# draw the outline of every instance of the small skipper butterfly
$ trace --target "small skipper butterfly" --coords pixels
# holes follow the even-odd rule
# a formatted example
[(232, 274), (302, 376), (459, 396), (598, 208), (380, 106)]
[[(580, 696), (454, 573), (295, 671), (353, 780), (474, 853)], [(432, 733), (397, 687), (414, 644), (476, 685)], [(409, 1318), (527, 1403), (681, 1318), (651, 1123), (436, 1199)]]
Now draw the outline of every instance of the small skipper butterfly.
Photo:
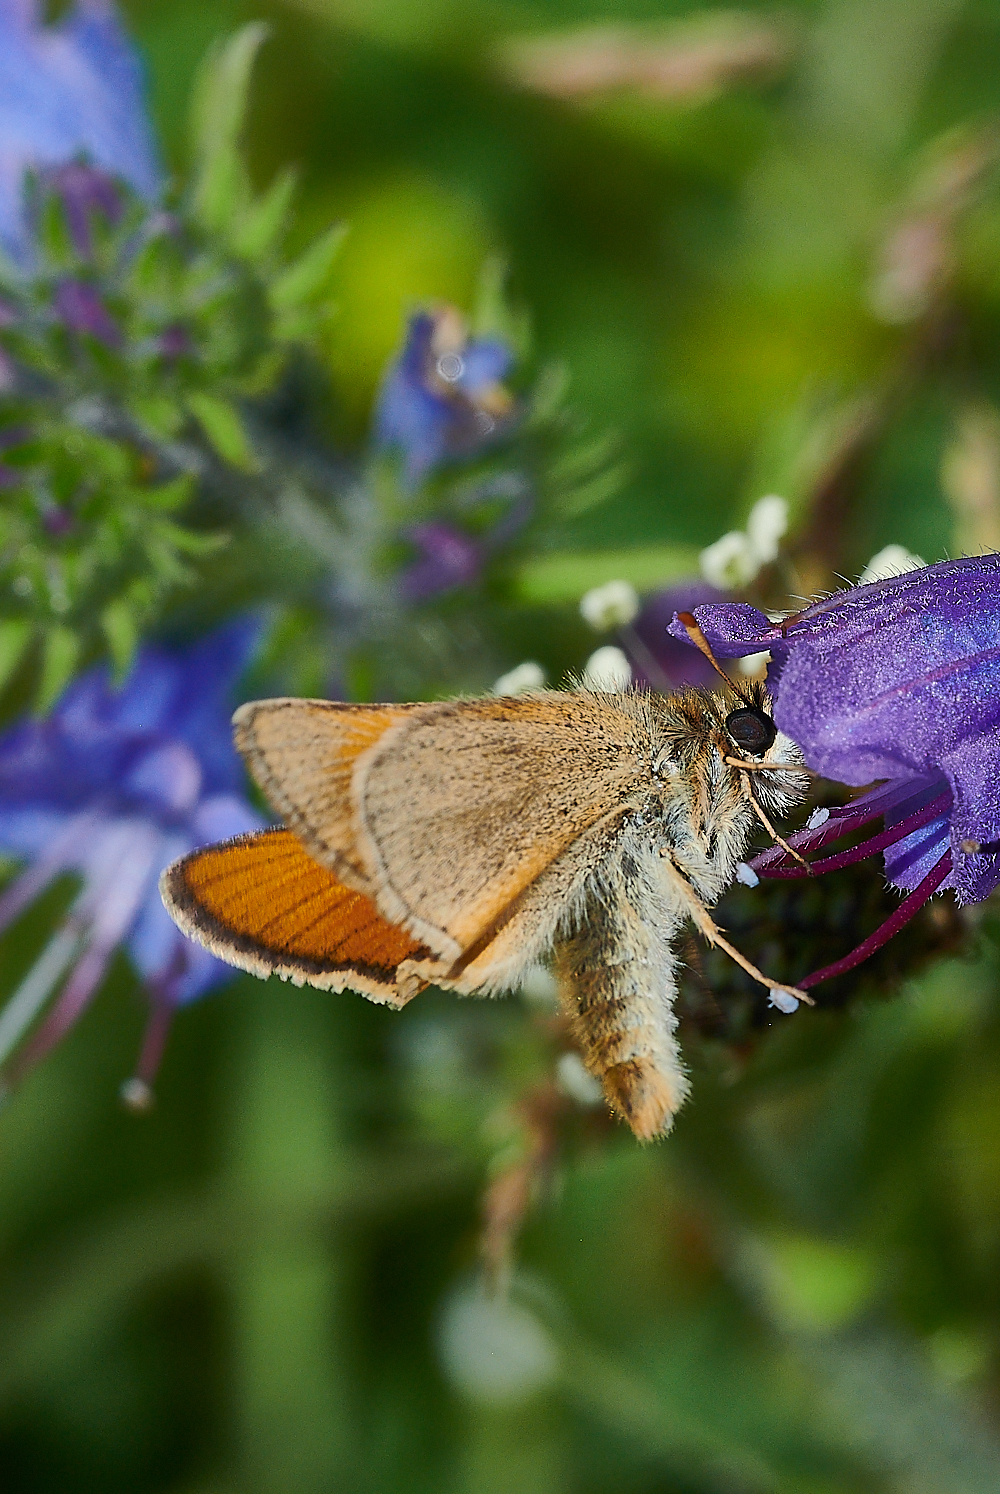
[(694, 689), (667, 696), (572, 690), (434, 703), (361, 705), (287, 698), (245, 704), (234, 717), (236, 744), (284, 825), (194, 851), (165, 870), (161, 885), (164, 904), (181, 929), (223, 960), (262, 977), (272, 974), (332, 991), (354, 990), (375, 1001), (400, 1008), (430, 983), (464, 994), (496, 994), (517, 986), (529, 965), (549, 959), (584, 1060), (601, 1080), (608, 1103), (643, 1140), (666, 1133), (688, 1089), (675, 1038), (676, 957), (671, 944), (686, 917), (765, 985), (803, 1000), (803, 993), (769, 981), (725, 941), (706, 911), (731, 883), (756, 819), (785, 812), (802, 796), (799, 750), (774, 727), (764, 687), (747, 683), (736, 697)]

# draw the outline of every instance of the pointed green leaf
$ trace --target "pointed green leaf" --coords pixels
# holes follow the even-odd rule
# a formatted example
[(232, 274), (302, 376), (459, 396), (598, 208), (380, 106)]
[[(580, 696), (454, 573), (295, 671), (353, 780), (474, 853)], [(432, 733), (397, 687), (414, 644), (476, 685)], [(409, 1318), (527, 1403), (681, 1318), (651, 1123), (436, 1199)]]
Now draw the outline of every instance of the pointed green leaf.
[(45, 714), (51, 709), (73, 676), (81, 649), (81, 642), (77, 634), (66, 626), (55, 624), (46, 630), (44, 637), (41, 678), (36, 703), (38, 714)]
[(239, 147), (239, 138), (245, 116), (250, 74), (256, 54), (270, 30), (264, 23), (251, 23), (211, 48), (199, 68), (192, 96), (190, 128), (195, 159), (195, 172), (192, 197), (195, 214), (206, 227), (225, 234), (249, 198), (249, 186)]
[(42, 206), (38, 236), (44, 255), (50, 266), (64, 269), (75, 263), (77, 258), (68, 225), (65, 211), (61, 198), (54, 192), (45, 197)]
[(228, 401), (204, 392), (194, 392), (187, 397), (188, 408), (198, 420), (215, 450), (222, 459), (231, 465), (245, 471), (253, 472), (258, 470), (258, 464), (238, 412)]
[(207, 533), (197, 532), (166, 520), (160, 520), (156, 525), (155, 531), (157, 538), (166, 542), (180, 553), (199, 558), (215, 553), (226, 546), (230, 541), (230, 537), (227, 533), (219, 531)]
[(129, 402), (129, 406), (143, 426), (156, 438), (169, 440), (175, 436), (183, 419), (183, 414), (175, 400), (169, 396), (154, 395), (132, 396)]
[(323, 288), (329, 276), (347, 230), (345, 224), (335, 224), (272, 281), (269, 287), (269, 298), (276, 312), (285, 312), (299, 307)]
[(139, 634), (135, 616), (127, 601), (120, 599), (106, 606), (101, 615), (101, 623), (112, 656), (116, 683), (124, 682), (139, 642)]
[(504, 256), (491, 254), (484, 261), (477, 280), (471, 320), (471, 332), (475, 337), (499, 339), (511, 349), (517, 362), (522, 362), (531, 351), (531, 322), (527, 313), (511, 305), (507, 295), (508, 264)]
[(562, 363), (554, 362), (546, 365), (541, 369), (531, 394), (527, 426), (531, 429), (544, 425), (556, 417), (566, 397), (570, 379), (568, 368)]
[(34, 626), (30, 621), (11, 619), (0, 623), (0, 691), (6, 686), (21, 662), (33, 636)]
[(194, 479), (187, 473), (158, 486), (144, 491), (143, 498), (146, 507), (163, 512), (170, 512), (184, 506), (190, 499)]
[(620, 491), (627, 481), (631, 473), (631, 466), (626, 461), (600, 468), (588, 479), (571, 487), (556, 498), (554, 505), (559, 514), (566, 518), (575, 518), (606, 501)]
[(269, 188), (244, 214), (232, 236), (232, 245), (235, 251), (251, 260), (263, 259), (274, 250), (286, 225), (292, 200), (298, 181), (298, 173), (294, 168), (288, 168), (277, 175)]

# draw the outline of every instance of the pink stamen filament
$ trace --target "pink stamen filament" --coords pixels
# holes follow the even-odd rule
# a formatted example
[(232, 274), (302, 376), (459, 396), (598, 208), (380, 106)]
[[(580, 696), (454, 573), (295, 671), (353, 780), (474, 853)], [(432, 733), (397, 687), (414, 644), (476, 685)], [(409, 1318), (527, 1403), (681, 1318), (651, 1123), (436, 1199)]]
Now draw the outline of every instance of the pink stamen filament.
[[(87, 943), (55, 1004), (3, 1075), (5, 1087), (12, 1087), (63, 1038), (87, 1005), (103, 978), (114, 950), (130, 926), (143, 899), (160, 841), (155, 831), (142, 822), (116, 826), (103, 848), (98, 874), (94, 874), (73, 909), (81, 942)], [(48, 955), (43, 955), (39, 964), (45, 965)], [(56, 982), (50, 981), (46, 996)]]
[[(814, 851), (888, 812), (907, 799), (915, 796), (914, 785), (908, 782), (901, 784), (897, 782), (867, 793), (852, 804), (833, 808), (824, 823), (811, 829), (807, 827), (788, 836), (788, 844), (800, 852), (808, 850)], [(780, 847), (770, 847), (753, 857), (750, 864), (761, 875), (766, 875), (769, 866), (784, 859), (785, 854)], [(925, 787), (916, 792), (926, 791)]]
[(0, 930), (5, 929), (34, 901), (57, 876), (75, 868), (78, 854), (87, 844), (98, 822), (98, 817), (89, 811), (72, 818), (38, 859), (9, 885), (0, 896)]
[(173, 1004), (166, 1000), (154, 998), (153, 1004), (144, 1034), (140, 1053), (133, 1076), (122, 1085), (121, 1098), (128, 1108), (140, 1112), (150, 1109), (154, 1102), (153, 1083), (160, 1066), (175, 1012)]
[(71, 915), (63, 924), (0, 1013), (0, 1063), (6, 1058), (35, 1019), (78, 952), (85, 930), (80, 920)]
[(795, 863), (773, 864), (765, 868), (756, 868), (762, 876), (773, 878), (794, 878), (836, 870), (883, 850), (945, 815), (952, 802), (950, 791), (945, 791), (923, 808), (914, 812), (903, 820), (849, 849), (812, 862), (805, 868)]
[(817, 971), (796, 982), (799, 988), (806, 989), (846, 972), (863, 962), (885, 944), (911, 920), (934, 894), (951, 870), (952, 860), (950, 849), (939, 860), (917, 887), (907, 896), (890, 917), (849, 954), (840, 960)]

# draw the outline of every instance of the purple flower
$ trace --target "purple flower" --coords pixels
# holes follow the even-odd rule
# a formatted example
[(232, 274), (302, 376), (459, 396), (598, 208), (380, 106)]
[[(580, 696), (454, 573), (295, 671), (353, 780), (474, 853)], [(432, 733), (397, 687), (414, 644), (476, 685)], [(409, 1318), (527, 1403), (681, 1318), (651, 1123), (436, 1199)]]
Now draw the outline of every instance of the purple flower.
[(411, 319), (405, 346), (386, 376), (376, 408), (374, 438), (379, 447), (400, 449), (403, 454), (407, 481), (414, 486), (431, 470), (448, 460), (473, 455), (510, 424), (514, 400), (501, 382), (513, 362), (511, 351), (500, 340), (468, 338), (460, 315), (450, 306), (433, 313), (420, 313)]
[[(693, 612), (714, 652), (725, 658), (769, 649), (773, 660), (769, 674), (776, 723), (801, 746), (808, 766), (820, 774), (856, 786), (881, 783), (843, 809), (816, 812), (807, 828), (789, 839), (797, 851), (814, 850), (880, 816), (885, 829), (850, 850), (812, 862), (811, 872), (830, 870), (880, 850), (890, 882), (908, 895), (892, 918), (846, 959), (797, 983), (806, 986), (858, 963), (907, 921), (938, 888), (953, 888), (962, 903), (982, 901), (1000, 880), (1000, 555), (986, 555), (926, 567), (837, 594), (775, 624), (750, 605), (697, 606)], [(756, 859), (754, 868), (771, 877), (806, 874), (777, 847)], [(669, 629), (675, 638), (688, 636), (677, 618)]]
[(647, 597), (633, 623), (620, 631), (620, 643), (633, 666), (633, 680), (654, 690), (667, 692), (686, 685), (712, 687), (718, 679), (708, 660), (687, 645), (669, 634), (668, 627), (676, 613), (723, 601), (723, 593), (703, 581), (691, 580)]
[(109, 347), (117, 347), (122, 339), (118, 329), (93, 286), (83, 281), (72, 279), (65, 279), (58, 284), (54, 297), (55, 310), (65, 326), (72, 332), (91, 336)]
[(484, 558), (483, 546), (470, 536), (450, 525), (436, 520), (411, 527), (405, 534), (420, 553), (419, 558), (403, 570), (399, 577), (400, 589), (405, 600), (412, 603), (421, 601), (463, 585), (471, 584), (478, 578)]
[(114, 180), (105, 173), (81, 162), (76, 161), (47, 173), (47, 182), (62, 200), (70, 235), (77, 252), (84, 257), (89, 256), (93, 248), (92, 217), (99, 213), (111, 226), (119, 223), (122, 212), (122, 200)]
[(257, 626), (246, 620), (226, 626), (185, 651), (144, 646), (123, 688), (114, 689), (103, 667), (78, 677), (46, 720), (24, 720), (0, 736), (0, 848), (29, 863), (0, 897), (0, 930), (9, 926), (55, 877), (71, 871), (83, 884), (65, 920), (0, 1014), (0, 1064), (7, 1060), (58, 987), (59, 995), (7, 1070), (7, 1082), (16, 1080), (58, 1042), (96, 993), (115, 947), (124, 943), (148, 990), (153, 1010), (136, 1075), (124, 1092), (135, 1105), (147, 1101), (172, 1011), (233, 975), (231, 969), (182, 936), (161, 906), (157, 883), (164, 866), (196, 846), (257, 828), (262, 823), (245, 798), (243, 770), (231, 742), (229, 694), (255, 646)]
[(141, 196), (154, 198), (160, 185), (160, 167), (146, 115), (141, 67), (119, 24), (111, 0), (79, 0), (65, 18), (54, 27), (41, 24), (37, 0), (0, 0), (0, 245), (19, 263), (30, 256), (30, 237), (23, 197), (24, 172), (62, 166), (84, 156), (95, 166), (128, 182)]

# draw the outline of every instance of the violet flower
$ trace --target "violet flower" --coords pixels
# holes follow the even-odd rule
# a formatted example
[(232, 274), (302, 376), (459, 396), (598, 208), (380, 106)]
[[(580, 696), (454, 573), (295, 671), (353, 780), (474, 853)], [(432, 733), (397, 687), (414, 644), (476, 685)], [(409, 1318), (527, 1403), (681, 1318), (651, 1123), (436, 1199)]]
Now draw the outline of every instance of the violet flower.
[[(879, 784), (843, 808), (815, 811), (807, 827), (788, 839), (798, 852), (814, 851), (880, 817), (885, 828), (853, 848), (812, 862), (810, 872), (828, 871), (881, 851), (890, 883), (908, 895), (888, 921), (846, 958), (797, 982), (803, 988), (855, 966), (903, 926), (938, 889), (953, 888), (960, 903), (981, 902), (1000, 882), (1000, 555), (985, 555), (924, 567), (834, 595), (774, 624), (752, 606), (731, 604), (699, 606), (693, 612), (715, 654), (729, 658), (769, 649), (773, 660), (768, 676), (777, 726), (801, 746), (807, 765), (819, 774), (856, 786)], [(766, 876), (804, 876), (805, 871), (777, 846), (754, 859), (754, 869)], [(668, 630), (676, 639), (688, 636), (677, 618)]]
[(388, 371), (376, 408), (374, 435), (377, 446), (398, 449), (402, 452), (407, 483), (415, 487), (428, 473), (446, 461), (473, 455), (508, 426), (513, 414), (513, 399), (501, 382), (511, 367), (514, 355), (500, 340), (468, 338), (460, 315), (450, 306), (433, 313), (420, 313), (411, 319), (404, 349)]
[(70, 332), (89, 335), (109, 347), (117, 347), (121, 341), (121, 334), (94, 287), (83, 281), (75, 279), (65, 279), (57, 286), (54, 301), (56, 313)]
[(42, 25), (38, 0), (0, 0), (0, 246), (19, 264), (30, 260), (31, 238), (22, 189), (26, 172), (64, 166), (82, 157), (101, 170), (125, 180), (139, 194), (152, 200), (159, 189), (161, 174), (146, 113), (140, 62), (121, 29), (111, 0), (79, 0), (56, 26)]
[(472, 584), (478, 579), (485, 556), (483, 545), (471, 536), (449, 524), (437, 520), (410, 527), (405, 536), (419, 552), (418, 558), (412, 562), (399, 574), (399, 587), (404, 599), (410, 603), (420, 602), (460, 586)]
[[(106, 668), (91, 669), (72, 684), (48, 718), (23, 720), (0, 736), (0, 848), (28, 864), (0, 897), (0, 930), (7, 928), (58, 875), (74, 872), (83, 883), (64, 921), (0, 1013), (0, 1058), (7, 1085), (16, 1081), (61, 1039), (95, 995), (116, 947), (123, 943), (145, 984), (153, 1008), (136, 1073), (122, 1093), (134, 1105), (146, 1104), (173, 1011), (232, 976), (232, 970), (186, 939), (169, 919), (158, 896), (158, 877), (166, 865), (196, 846), (257, 828), (262, 822), (245, 798), (243, 769), (231, 743), (229, 693), (255, 646), (257, 626), (245, 620), (226, 626), (187, 650), (143, 646), (123, 688), (113, 689)], [(58, 994), (38, 1026), (36, 1020), (56, 990)], [(31, 1036), (7, 1063), (33, 1025)]]
[(74, 247), (81, 256), (89, 257), (93, 249), (92, 218), (98, 214), (110, 225), (115, 225), (120, 221), (123, 209), (122, 199), (115, 181), (104, 172), (79, 161), (75, 161), (46, 173), (46, 183), (61, 199), (65, 212), (67, 225)]
[(713, 687), (718, 679), (708, 660), (666, 631), (676, 613), (723, 601), (724, 594), (705, 582), (691, 579), (646, 598), (633, 622), (620, 630), (620, 643), (631, 663), (635, 682), (666, 694), (683, 686)]

